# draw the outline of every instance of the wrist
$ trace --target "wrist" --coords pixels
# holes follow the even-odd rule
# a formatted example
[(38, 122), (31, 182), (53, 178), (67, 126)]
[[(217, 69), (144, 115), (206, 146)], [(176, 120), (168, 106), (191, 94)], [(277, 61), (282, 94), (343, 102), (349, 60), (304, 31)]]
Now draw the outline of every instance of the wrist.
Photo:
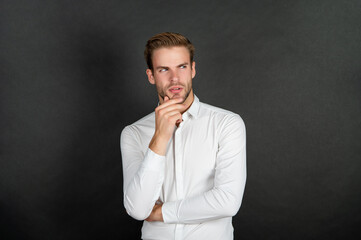
[(161, 207), (158, 208), (158, 213), (159, 221), (164, 222), (162, 211), (162, 208), (163, 204), (159, 206)]
[(149, 144), (149, 148), (155, 153), (159, 155), (165, 156), (166, 152), (166, 150), (169, 139), (167, 139), (156, 133), (153, 136), (153, 137)]

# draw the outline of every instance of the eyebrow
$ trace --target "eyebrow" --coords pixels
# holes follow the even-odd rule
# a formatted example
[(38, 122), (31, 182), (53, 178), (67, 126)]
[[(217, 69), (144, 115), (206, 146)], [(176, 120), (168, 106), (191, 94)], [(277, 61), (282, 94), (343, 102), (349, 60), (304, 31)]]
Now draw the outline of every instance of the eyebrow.
[[(169, 69), (169, 67), (165, 66), (159, 66), (155, 68), (158, 70), (159, 69)], [(178, 65), (176, 66), (179, 67), (186, 65), (188, 65), (190, 64), (186, 62)]]
[(164, 66), (159, 66), (155, 68), (158, 70), (159, 69), (168, 69), (168, 67)]
[(181, 64), (180, 64), (176, 67), (185, 66), (183, 65), (188, 65), (188, 63), (186, 62)]

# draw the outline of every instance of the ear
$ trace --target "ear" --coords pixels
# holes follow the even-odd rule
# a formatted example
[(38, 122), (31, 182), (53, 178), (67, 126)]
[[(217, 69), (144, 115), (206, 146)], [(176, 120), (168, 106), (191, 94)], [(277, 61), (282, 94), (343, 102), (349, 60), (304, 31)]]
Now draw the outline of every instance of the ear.
[(192, 64), (192, 79), (195, 77), (196, 73), (195, 65), (196, 65), (195, 61), (193, 61)]
[(146, 73), (148, 77), (148, 81), (152, 84), (154, 85), (155, 83), (154, 77), (151, 69), (147, 69), (146, 72)]

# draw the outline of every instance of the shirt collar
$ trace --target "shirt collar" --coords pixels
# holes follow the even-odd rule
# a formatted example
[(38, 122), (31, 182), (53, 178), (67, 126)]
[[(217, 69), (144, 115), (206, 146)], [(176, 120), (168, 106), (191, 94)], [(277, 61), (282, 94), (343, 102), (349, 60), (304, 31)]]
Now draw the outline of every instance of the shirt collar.
[(200, 105), (200, 103), (198, 98), (194, 93), (194, 98), (193, 102), (190, 107), (187, 111), (188, 114), (195, 118), (199, 117), (198, 116)]

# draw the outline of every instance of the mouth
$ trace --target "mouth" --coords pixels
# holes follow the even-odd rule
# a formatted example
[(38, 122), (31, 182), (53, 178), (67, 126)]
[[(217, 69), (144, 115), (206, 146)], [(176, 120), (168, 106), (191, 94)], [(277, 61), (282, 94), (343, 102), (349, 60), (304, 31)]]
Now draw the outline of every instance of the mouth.
[(172, 93), (178, 93), (182, 91), (184, 89), (181, 87), (176, 86), (169, 88), (169, 91)]

